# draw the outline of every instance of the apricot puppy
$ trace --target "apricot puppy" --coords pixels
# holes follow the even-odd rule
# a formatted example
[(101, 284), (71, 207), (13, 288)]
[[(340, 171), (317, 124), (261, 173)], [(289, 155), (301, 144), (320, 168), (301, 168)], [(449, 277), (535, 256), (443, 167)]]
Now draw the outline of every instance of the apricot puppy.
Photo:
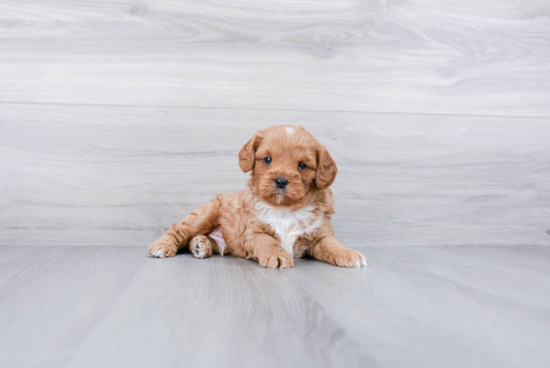
[(234, 193), (220, 194), (203, 206), (193, 211), (178, 224), (174, 224), (161, 238), (149, 246), (150, 255), (157, 257), (173, 257), (178, 250), (187, 246), (196, 258), (206, 258), (214, 254), (228, 255), (255, 259), (262, 267), (277, 268), (293, 267), (295, 258), (300, 258), (307, 254), (319, 260), (343, 267), (356, 267), (367, 266), (367, 259), (362, 253), (344, 247), (335, 237), (330, 221), (334, 208), (333, 194), (329, 187), (335, 179), (338, 169), (326, 148), (301, 126), (274, 126), (256, 132), (239, 152), (239, 165), (244, 173), (251, 171), (251, 177), (248, 182), (248, 189)]

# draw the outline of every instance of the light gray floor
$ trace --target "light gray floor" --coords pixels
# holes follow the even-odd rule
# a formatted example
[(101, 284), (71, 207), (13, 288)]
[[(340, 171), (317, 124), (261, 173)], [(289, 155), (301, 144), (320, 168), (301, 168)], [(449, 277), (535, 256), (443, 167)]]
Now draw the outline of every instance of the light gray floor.
[(263, 270), (254, 261), (220, 256), (200, 261), (186, 253), (171, 259), (154, 259), (141, 247), (98, 247), (2, 246), (0, 252), (0, 360), (5, 367), (172, 367), (198, 366), (211, 367), (351, 366), (374, 367), (544, 367), (550, 360), (548, 342), (550, 338), (550, 247), (366, 247), (361, 249), (370, 259), (369, 269), (342, 269), (313, 260), (300, 260), (292, 270)]
[[(267, 1), (181, 0), (0, 0), (0, 365), (8, 367), (138, 367), (185, 366), (276, 367), (285, 366), (452, 367), (543, 367), (550, 361), (550, 246), (550, 230), (550, 102), (550, 3), (546, 0), (400, 0), (271, 0)], [(324, 142), (340, 168), (334, 189), (337, 213), (332, 220), (338, 236), (345, 244), (363, 250), (372, 262), (368, 270), (345, 270), (305, 259), (289, 271), (263, 270), (253, 261), (217, 257), (201, 261), (184, 254), (172, 259), (150, 259), (145, 248), (176, 221), (217, 194), (244, 188), (246, 176), (238, 170), (237, 152), (255, 130), (276, 124), (301, 124)]]

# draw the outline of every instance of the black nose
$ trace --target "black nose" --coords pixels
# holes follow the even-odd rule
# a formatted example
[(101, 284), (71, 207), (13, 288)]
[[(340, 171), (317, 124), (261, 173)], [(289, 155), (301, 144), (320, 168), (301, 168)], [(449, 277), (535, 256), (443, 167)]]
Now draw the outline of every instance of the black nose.
[(280, 189), (284, 189), (288, 184), (288, 180), (283, 178), (279, 178), (281, 177), (275, 179), (276, 186)]

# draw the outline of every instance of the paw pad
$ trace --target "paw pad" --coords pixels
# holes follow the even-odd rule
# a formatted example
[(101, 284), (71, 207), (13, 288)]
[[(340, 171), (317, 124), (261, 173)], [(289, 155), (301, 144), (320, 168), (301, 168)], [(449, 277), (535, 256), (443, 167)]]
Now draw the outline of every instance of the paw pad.
[(191, 246), (191, 251), (193, 255), (197, 258), (206, 258), (212, 255), (212, 246), (210, 240), (205, 236), (198, 236), (193, 238)]

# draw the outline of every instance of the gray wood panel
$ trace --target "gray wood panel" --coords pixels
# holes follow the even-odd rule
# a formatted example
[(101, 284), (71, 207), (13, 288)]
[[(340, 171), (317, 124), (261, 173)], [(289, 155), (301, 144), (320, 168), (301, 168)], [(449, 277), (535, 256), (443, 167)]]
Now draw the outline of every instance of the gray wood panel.
[(147, 259), (138, 251), (129, 247), (10, 247), (0, 247), (0, 360), (4, 367), (58, 367), (72, 356), (73, 352), (81, 343), (118, 297)]
[(546, 367), (550, 357), (546, 342), (550, 337), (550, 302), (549, 285), (550, 247), (360, 247), (370, 260), (370, 268), (342, 269), (310, 259), (297, 261), (295, 268), (286, 270), (264, 270), (251, 260), (216, 256), (202, 261), (184, 253), (170, 259), (154, 259), (141, 247), (28, 247), (0, 246), (0, 357), (3, 365), (11, 367), (255, 367), (306, 366), (329, 367)]
[(550, 4), (547, 0), (489, 1), (416, 0), (412, 1), (358, 0), (321, 1), (184, 1), (174, 0), (129, 2), (125, 0), (81, 1), (0, 0), (0, 101), (87, 104), (155, 105), (347, 111), (439, 113), (515, 116), (550, 116)]
[(338, 236), (348, 245), (550, 245), (550, 213), (550, 125), (546, 119), (458, 116), (312, 112), (264, 110), (2, 104), (0, 110), (0, 245), (147, 245), (163, 233), (167, 227), (219, 193), (244, 189), (247, 176), (239, 171), (237, 152), (256, 129), (277, 124), (302, 124), (326, 145), (338, 164), (339, 174), (333, 187), (337, 213), (333, 221)]

